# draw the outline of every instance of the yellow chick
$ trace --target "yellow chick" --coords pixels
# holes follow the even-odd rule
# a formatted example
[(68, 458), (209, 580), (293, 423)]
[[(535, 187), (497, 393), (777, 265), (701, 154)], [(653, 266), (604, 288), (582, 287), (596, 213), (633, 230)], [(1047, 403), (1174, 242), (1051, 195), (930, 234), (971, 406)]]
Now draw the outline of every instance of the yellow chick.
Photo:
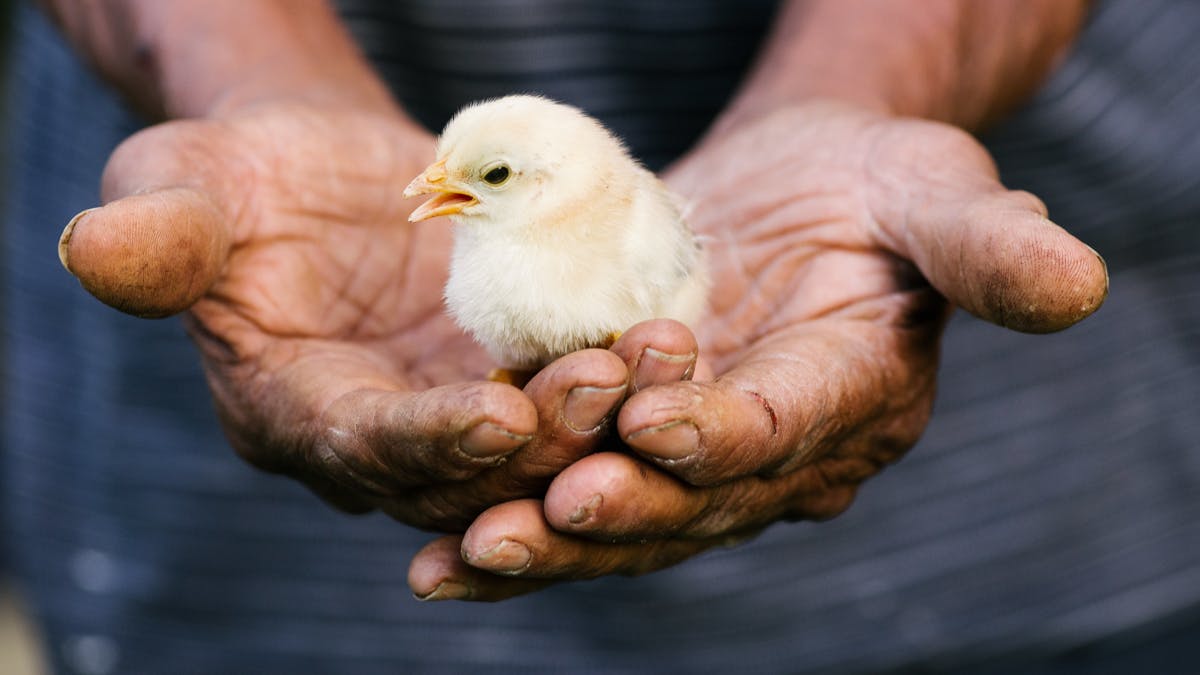
[(630, 156), (620, 141), (598, 122), (577, 109), (540, 97), (519, 94), (464, 107), (446, 126), (437, 144), (437, 159), (406, 187), (404, 196), (434, 195), (411, 213), (411, 222), (447, 215), (457, 226), (445, 300), (452, 317), (506, 369), (532, 371), (567, 353), (586, 347), (606, 346), (631, 325), (650, 318), (670, 317), (690, 326), (699, 318), (707, 298), (709, 279), (704, 252), (682, 217), (679, 202), (656, 177)]

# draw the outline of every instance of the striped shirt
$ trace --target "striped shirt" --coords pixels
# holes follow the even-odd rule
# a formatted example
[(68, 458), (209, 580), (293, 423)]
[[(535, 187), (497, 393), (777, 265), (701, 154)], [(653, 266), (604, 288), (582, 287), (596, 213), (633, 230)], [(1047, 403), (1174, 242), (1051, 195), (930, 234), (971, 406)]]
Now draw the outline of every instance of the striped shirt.
[[(42, 18), (23, 8), (13, 64), (2, 277), (4, 336), (0, 527), (10, 567), (35, 609), (56, 671), (86, 673), (456, 673), (480, 666), (505, 672), (875, 672), (904, 669), (982, 672), (1187, 672), (1200, 646), (1200, 355), (1200, 4), (1184, 0), (1103, 0), (1070, 57), (1029, 107), (987, 139), (1007, 183), (1045, 197), (1054, 218), (1103, 252), (1110, 265), (1113, 295), (1097, 315), (1063, 334), (1025, 337), (959, 315), (946, 336), (936, 414), (923, 440), (903, 461), (868, 483), (850, 512), (826, 524), (779, 524), (748, 545), (712, 553), (648, 577), (571, 584), (496, 605), (417, 604), (403, 581), (409, 559), (428, 538), (377, 515), (353, 518), (331, 511), (296, 483), (250, 470), (228, 450), (217, 426), (196, 358), (177, 321), (146, 322), (123, 316), (88, 298), (56, 262), (53, 238), (72, 214), (97, 202), (97, 178), (112, 147), (140, 125), (76, 60)], [(730, 95), (769, 23), (773, 3), (708, 0), (416, 0), (343, 0), (346, 23), (409, 111), (434, 130), (465, 101), (517, 91), (536, 91), (582, 106), (608, 123), (652, 166), (661, 166), (686, 148)]]

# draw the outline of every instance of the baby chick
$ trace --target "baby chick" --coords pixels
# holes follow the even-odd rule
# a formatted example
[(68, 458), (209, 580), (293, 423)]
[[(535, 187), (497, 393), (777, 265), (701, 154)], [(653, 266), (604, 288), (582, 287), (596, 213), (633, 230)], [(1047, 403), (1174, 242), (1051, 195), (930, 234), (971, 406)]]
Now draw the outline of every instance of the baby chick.
[(411, 213), (411, 222), (447, 215), (457, 226), (445, 300), (451, 314), (503, 367), (520, 371), (532, 371), (567, 353), (586, 347), (607, 346), (633, 323), (664, 316), (691, 325), (700, 317), (710, 284), (703, 250), (683, 219), (678, 201), (652, 173), (631, 157), (620, 142), (598, 122), (577, 109), (540, 97), (519, 94), (464, 107), (446, 126), (438, 141), (436, 161), (410, 183), (404, 196), (434, 195)]

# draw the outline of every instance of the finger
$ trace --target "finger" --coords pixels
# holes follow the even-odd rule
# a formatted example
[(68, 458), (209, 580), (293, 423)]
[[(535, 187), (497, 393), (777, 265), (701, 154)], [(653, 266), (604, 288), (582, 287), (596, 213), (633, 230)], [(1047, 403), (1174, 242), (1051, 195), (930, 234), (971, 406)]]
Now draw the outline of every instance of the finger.
[[(434, 487), (388, 507), (389, 512), (411, 523), (414, 519), (431, 518), (425, 525), (437, 529), (453, 529), (456, 520), (464, 527), (484, 509), (497, 502), (540, 493), (548, 481), (562, 468), (591, 451), (604, 432), (615, 408), (623, 399), (626, 388), (632, 391), (661, 382), (671, 382), (690, 376), (696, 362), (697, 346), (691, 332), (683, 325), (671, 320), (655, 320), (638, 324), (625, 333), (610, 350), (624, 362), (629, 375), (625, 378), (614, 359), (595, 350), (586, 350), (559, 360), (537, 375), (526, 388), (531, 398), (540, 403), (540, 438), (509, 465), (481, 480), (458, 486)], [(592, 379), (590, 384), (583, 381), (584, 376)]]
[(433, 482), (465, 479), (498, 462), (533, 436), (537, 428), (537, 412), (529, 398), (517, 388), (497, 383), (475, 382), (411, 391), (405, 378), (388, 359), (343, 341), (295, 338), (277, 339), (257, 333), (253, 324), (236, 313), (209, 313), (207, 299), (184, 319), (207, 367), (219, 371), (209, 379), (217, 410), (232, 446), (244, 459), (262, 469), (294, 476), (307, 482), (319, 493), (333, 495), (327, 484), (331, 482), (371, 499)]
[[(888, 297), (877, 303), (881, 321), (829, 318), (796, 325), (761, 340), (746, 351), (735, 366), (712, 382), (683, 382), (655, 387), (635, 395), (622, 406), (617, 426), (620, 437), (636, 452), (693, 485), (710, 485), (745, 476), (785, 473), (832, 453), (845, 440), (859, 435), (870, 439), (872, 456), (879, 462), (892, 461), (915, 442), (928, 417), (936, 368), (937, 321), (909, 329), (898, 327), (886, 312), (902, 312), (918, 303), (895, 303)], [(910, 291), (918, 297), (927, 291)]]
[(194, 304), (215, 282), (228, 254), (230, 241), (222, 213), (208, 196), (191, 188), (173, 188), (134, 195), (78, 214), (67, 225), (60, 238), (59, 255), (63, 266), (76, 277), (87, 291), (103, 302), (123, 312), (147, 318), (166, 316), (180, 312)]
[(124, 141), (110, 158), (101, 183), (105, 206), (78, 214), (66, 227), (59, 241), (59, 255), (64, 265), (96, 298), (124, 312), (145, 317), (167, 316), (187, 309), (213, 285), (221, 271), (233, 240), (231, 209), (237, 200), (233, 196), (247, 181), (238, 168), (237, 153), (228, 151), (228, 134), (218, 125), (196, 121), (176, 121), (144, 130)]
[(852, 502), (859, 482), (878, 471), (880, 467), (861, 457), (815, 464), (779, 477), (766, 478), (753, 476), (711, 487), (697, 488), (620, 453), (598, 453), (575, 463), (556, 478), (546, 494), (544, 505), (546, 521), (557, 531), (603, 542), (633, 542), (664, 538), (705, 540), (760, 528), (779, 519), (826, 520), (843, 512)]
[(630, 373), (630, 395), (653, 385), (691, 379), (697, 366), (698, 347), (694, 336), (688, 328), (679, 322), (668, 319), (656, 319), (638, 323), (625, 332), (609, 349), (624, 361)]
[(1007, 190), (997, 181), (987, 152), (969, 135), (944, 128), (930, 135), (930, 123), (914, 122), (890, 127), (895, 142), (882, 141), (878, 146), (912, 149), (912, 142), (904, 142), (900, 135), (918, 133), (932, 142), (906, 158), (884, 158), (908, 167), (914, 179), (893, 181), (875, 195), (872, 210), (891, 249), (915, 262), (927, 279), (948, 299), (975, 315), (1002, 326), (1028, 332), (1050, 332), (1068, 327), (1094, 312), (1107, 297), (1108, 281), (1105, 263), (1100, 255), (1047, 218), (1046, 205), (1028, 192)]
[(338, 398), (319, 418), (309, 454), (301, 461), (322, 468), (324, 473), (343, 485), (378, 495), (392, 495), (420, 485), (467, 479), (501, 463), (505, 457), (532, 439), (537, 430), (537, 412), (529, 398), (511, 386), (496, 383), (474, 382), (414, 392), (356, 389)]
[(470, 566), (463, 561), (460, 553), (462, 537), (450, 535), (439, 538), (422, 548), (410, 563), (408, 575), (408, 583), (416, 599), (424, 601), (459, 600), (482, 601), (497, 601), (539, 590), (553, 582), (543, 580), (502, 578)]
[(539, 372), (526, 387), (525, 394), (536, 408), (536, 436), (505, 462), (471, 480), (427, 487), (396, 496), (384, 509), (401, 520), (434, 530), (451, 531), (463, 529), (482, 511), (499, 502), (543, 493), (550, 480), (565, 467), (592, 452), (605, 437), (615, 410), (624, 399), (628, 384), (625, 364), (613, 353), (605, 350), (589, 349), (566, 355)]
[(646, 543), (602, 543), (557, 532), (550, 527), (543, 516), (541, 500), (527, 499), (498, 505), (481, 514), (463, 536), (461, 548), (462, 559), (470, 566), (495, 574), (523, 579), (583, 580), (612, 574), (637, 575), (671, 566), (716, 545), (725, 543), (725, 539), (700, 541), (688, 540), (659, 540)]

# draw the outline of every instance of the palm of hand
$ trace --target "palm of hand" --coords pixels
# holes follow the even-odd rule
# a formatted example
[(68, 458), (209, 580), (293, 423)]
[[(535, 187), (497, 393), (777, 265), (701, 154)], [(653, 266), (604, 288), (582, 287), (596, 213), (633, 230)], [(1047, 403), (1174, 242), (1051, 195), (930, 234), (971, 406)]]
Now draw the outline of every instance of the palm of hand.
[[(80, 221), (69, 243), (70, 269), (100, 298), (134, 313), (170, 313), (192, 305), (190, 325), (203, 354), (220, 415), (235, 448), (258, 466), (294, 475), (340, 506), (355, 510), (380, 507), (407, 523), (456, 530), (475, 520), (463, 538), (441, 539), (414, 560), (409, 582), (422, 595), (454, 580), (482, 599), (528, 591), (547, 580), (656, 569), (785, 517), (830, 517), (848, 506), (859, 483), (910, 447), (927, 420), (945, 303), (931, 287), (986, 319), (1028, 330), (1059, 329), (1085, 316), (1103, 300), (1104, 271), (1092, 252), (1048, 221), (1035, 197), (1001, 188), (987, 154), (968, 136), (943, 125), (888, 119), (846, 106), (816, 104), (774, 114), (726, 135), (715, 135), (671, 172), (667, 182), (693, 202), (692, 225), (709, 239), (715, 281), (711, 317), (700, 327), (701, 351), (720, 375), (715, 381), (677, 382), (695, 363), (696, 343), (683, 327), (652, 322), (630, 330), (611, 352), (585, 349), (548, 366), (525, 390), (474, 380), (488, 367), (485, 355), (447, 319), (440, 305), (451, 234), (442, 224), (409, 227), (398, 189), (431, 158), (432, 139), (391, 117), (293, 107), (265, 108), (225, 121), (174, 122), (133, 137), (115, 154), (105, 175), (106, 207)], [(628, 388), (616, 425), (621, 439), (661, 471), (618, 452), (595, 452)], [(506, 543), (520, 542), (533, 553), (516, 561), (497, 553)], [(492, 569), (533, 579), (510, 583), (479, 571)], [(503, 462), (518, 447), (521, 461)]]
[[(413, 398), (414, 392), (477, 379), (487, 369), (487, 356), (445, 316), (441, 299), (452, 237), (445, 223), (409, 224), (401, 189), (432, 157), (433, 137), (401, 124), (399, 116), (278, 105), (222, 120), (171, 122), (135, 135), (117, 150), (106, 169), (103, 190), (107, 205), (80, 223), (70, 239), (70, 267), (90, 290), (106, 301), (134, 313), (167, 314), (191, 306), (187, 324), (202, 353), (221, 420), (236, 450), (259, 467), (295, 475), (336, 504), (355, 511), (372, 507), (395, 488), (426, 484), (440, 473), (452, 478), (498, 461), (494, 453), (512, 450), (533, 427), (533, 413), (518, 392), (468, 386), (456, 392), (475, 409), (431, 397)], [(440, 469), (433, 458), (404, 457), (394, 462), (374, 451), (381, 445), (395, 453), (456, 450), (460, 437), (481, 422), (516, 414), (514, 434), (501, 429), (474, 439), (482, 456), (458, 457)], [(147, 287), (153, 303), (167, 295), (177, 304), (138, 309), (137, 288)], [(368, 436), (364, 447), (344, 447), (357, 435)], [(122, 261), (132, 259), (151, 269), (129, 270)], [(408, 421), (423, 405), (426, 419)]]
[[(718, 503), (737, 504), (740, 518), (719, 507), (700, 517), (697, 532), (710, 535), (765, 525), (780, 517), (827, 519), (848, 507), (859, 484), (912, 447), (927, 422), (933, 401), (940, 334), (950, 310), (944, 296), (988, 320), (1026, 331), (1058, 330), (1083, 318), (1102, 303), (1108, 285), (1097, 255), (1045, 218), (1045, 207), (1034, 195), (1005, 189), (987, 152), (965, 132), (939, 123), (887, 117), (842, 104), (816, 102), (775, 112), (726, 134), (715, 134), (671, 171), (667, 181), (691, 202), (693, 226), (709, 238), (714, 280), (710, 318), (699, 328), (699, 343), (719, 376), (713, 384), (684, 383), (631, 399), (622, 411), (619, 430), (643, 455), (694, 486), (719, 486), (724, 492)], [(682, 419), (698, 428), (687, 455), (648, 438)]]
[[(695, 228), (707, 236), (715, 281), (709, 317), (699, 329), (699, 341), (715, 372), (766, 407), (771, 437), (788, 439), (769, 459), (761, 457), (737, 473), (779, 476), (801, 467), (802, 498), (789, 512), (796, 517), (829, 517), (843, 510), (852, 499), (855, 485), (901, 455), (916, 439), (926, 423), (933, 396), (939, 334), (948, 314), (946, 304), (892, 238), (908, 224), (895, 213), (911, 206), (977, 201), (980, 185), (1004, 200), (1017, 195), (1000, 190), (989, 157), (971, 138), (948, 126), (910, 121), (895, 121), (830, 103), (776, 114), (732, 135), (711, 140), (672, 171), (669, 181), (691, 201)], [(729, 478), (732, 463), (714, 467), (710, 457), (705, 468), (681, 469), (684, 476), (702, 484)]]
[(415, 389), (461, 380), (481, 371), (483, 354), (454, 327), (441, 309), (441, 294), (450, 247), (450, 234), (444, 226), (414, 226), (405, 221), (409, 205), (400, 197), (398, 189), (432, 151), (432, 137), (405, 135), (392, 118), (352, 113), (330, 114), (304, 109), (281, 109), (223, 123), (198, 122), (193, 134), (211, 147), (205, 156), (228, 158), (212, 162), (212, 172), (224, 174), (220, 190), (232, 236), (226, 271), (193, 310), (206, 332), (216, 334), (240, 352), (263, 352), (263, 358), (291, 359), (333, 348), (343, 355), (338, 368), (378, 373)]
[[(1023, 330), (1055, 330), (1083, 318), (1102, 302), (1106, 287), (1102, 260), (1051, 222), (1036, 197), (1002, 188), (987, 152), (967, 134), (946, 125), (890, 118), (836, 103), (809, 103), (712, 136), (668, 173), (667, 182), (690, 202), (691, 223), (708, 240), (714, 280), (710, 314), (696, 337), (717, 379), (666, 384), (637, 392), (621, 408), (617, 426), (620, 437), (652, 467), (615, 452), (595, 453), (562, 470), (541, 502), (503, 503), (480, 516), (462, 538), (441, 540), (421, 553), (410, 568), (410, 583), (421, 596), (495, 599), (536, 589), (550, 581), (657, 569), (754, 532), (781, 518), (830, 518), (849, 506), (860, 483), (912, 446), (928, 419), (933, 397), (939, 337), (949, 311), (944, 296), (984, 318)], [(519, 543), (530, 552), (519, 556), (505, 553)]]

